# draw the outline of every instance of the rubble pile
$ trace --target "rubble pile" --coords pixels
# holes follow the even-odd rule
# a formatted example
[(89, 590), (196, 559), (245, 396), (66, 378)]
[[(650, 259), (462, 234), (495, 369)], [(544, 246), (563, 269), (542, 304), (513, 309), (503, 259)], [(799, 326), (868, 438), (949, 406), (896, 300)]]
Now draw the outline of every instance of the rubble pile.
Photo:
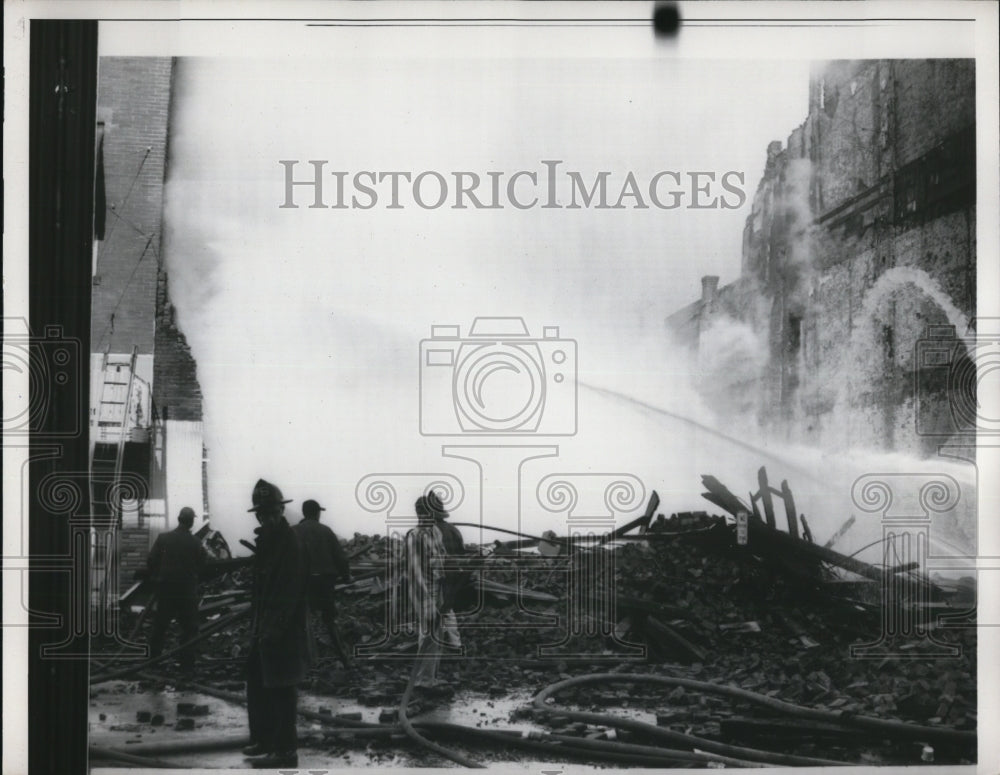
[[(865, 658), (850, 658), (850, 646), (879, 641), (879, 611), (832, 596), (819, 587), (797, 583), (731, 541), (732, 529), (719, 517), (675, 515), (644, 541), (627, 541), (594, 550), (615, 580), (616, 599), (610, 622), (577, 621), (577, 632), (568, 632), (567, 621), (573, 565), (592, 553), (582, 549), (570, 557), (513, 554), (485, 557), (457, 611), (465, 653), (445, 658), (444, 676), (452, 675), (462, 688), (499, 696), (513, 686), (525, 686), (580, 665), (646, 669), (650, 663), (687, 664), (700, 675), (797, 702), (855, 712), (971, 728), (975, 726), (975, 628), (935, 631), (935, 639), (962, 647), (959, 657), (941, 661), (880, 659), (876, 648)], [(405, 684), (407, 657), (415, 650), (415, 636), (406, 631), (386, 641), (387, 601), (400, 590), (385, 586), (385, 561), (397, 547), (384, 536), (356, 536), (344, 543), (348, 554), (369, 547), (352, 561), (356, 581), (341, 590), (339, 623), (344, 641), (362, 649), (359, 665), (371, 704), (391, 703)], [(244, 656), (249, 622), (244, 618), (227, 630), (213, 634), (202, 644), (202, 669), (220, 679), (232, 678), (232, 662)], [(205, 584), (203, 609), (214, 607), (205, 619), (217, 619), (247, 599), (250, 569), (241, 568)], [(333, 661), (321, 627), (316, 627), (320, 660), (314, 672), (320, 684), (328, 681)], [(934, 644), (915, 640), (902, 646), (916, 654)], [(690, 702), (681, 691), (669, 700), (679, 708), (688, 708)], [(598, 593), (591, 600), (608, 604)]]
[[(440, 676), (468, 696), (480, 696), (485, 704), (515, 694), (528, 696), (555, 681), (586, 673), (659, 674), (741, 689), (812, 709), (970, 731), (976, 730), (976, 647), (974, 619), (952, 628), (933, 626), (931, 618), (891, 638), (883, 636), (882, 608), (870, 603), (872, 579), (837, 584), (832, 567), (808, 557), (778, 557), (754, 544), (741, 545), (732, 519), (695, 512), (647, 521), (643, 533), (561, 543), (558, 555), (501, 544), (470, 548), (464, 566), (469, 584), (455, 605), (463, 649), (443, 656)], [(663, 728), (725, 742), (851, 761), (873, 762), (966, 761), (972, 756), (967, 746), (929, 745), (790, 717), (733, 697), (642, 683), (571, 688), (560, 694), (559, 702), (584, 712), (639, 715)], [(356, 649), (355, 670), (341, 669), (317, 616), (312, 621), (319, 658), (309, 676), (310, 691), (381, 708), (388, 724), (407, 683), (417, 638), (407, 622), (390, 623), (390, 610), (405, 610), (405, 590), (386, 575), (402, 548), (399, 540), (356, 534), (343, 545), (351, 561), (353, 579), (338, 590), (339, 625), (343, 641)], [(250, 620), (238, 615), (249, 599), (250, 568), (247, 560), (228, 560), (202, 588), (203, 628), (231, 616), (233, 622), (202, 640), (196, 678), (220, 689), (239, 691)], [(604, 740), (616, 731), (555, 716), (544, 722), (554, 733)], [(138, 610), (126, 615), (126, 629), (138, 628)], [(844, 593), (860, 584), (869, 594)]]

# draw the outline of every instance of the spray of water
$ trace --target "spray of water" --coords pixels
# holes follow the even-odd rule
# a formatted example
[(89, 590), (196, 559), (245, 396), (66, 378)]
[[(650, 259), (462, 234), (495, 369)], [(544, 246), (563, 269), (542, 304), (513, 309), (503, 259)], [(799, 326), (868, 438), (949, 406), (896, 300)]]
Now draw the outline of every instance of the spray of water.
[[(833, 425), (848, 428), (850, 419), (856, 411), (852, 404), (856, 397), (864, 392), (887, 390), (892, 368), (911, 373), (915, 367), (913, 360), (918, 340), (925, 334), (927, 324), (945, 321), (954, 327), (959, 337), (969, 329), (969, 321), (928, 273), (914, 267), (896, 267), (885, 272), (865, 295), (860, 311), (855, 320), (848, 343), (838, 359), (833, 359), (828, 366), (813, 378), (810, 389), (824, 390), (833, 395), (832, 407)], [(851, 439), (843, 439), (841, 445), (848, 445)]]
[[(887, 303), (893, 296), (911, 289), (924, 296), (936, 305), (945, 316), (949, 324), (954, 326), (957, 334), (962, 335), (968, 330), (969, 320), (954, 304), (940, 286), (926, 271), (913, 267), (900, 266), (892, 268), (883, 273), (864, 297), (858, 329), (860, 335), (863, 326), (882, 318), (885, 313)], [(857, 337), (852, 337), (852, 347), (856, 347), (861, 340)]]
[(720, 440), (732, 447), (764, 461), (778, 462), (785, 470), (794, 472), (821, 486), (829, 487), (830, 483), (824, 477), (817, 475), (815, 471), (795, 463), (791, 457), (777, 453), (762, 446), (756, 445), (674, 411), (655, 406), (625, 394), (581, 382), (579, 386), (622, 403), (631, 408), (674, 420), (707, 435)]
[[(629, 449), (618, 457), (651, 488), (660, 489), (664, 511), (716, 508), (696, 496), (700, 474), (713, 474), (744, 500), (757, 488), (757, 468), (765, 466), (773, 487), (786, 478), (794, 492), (798, 513), (806, 515), (815, 540), (823, 544), (853, 515), (854, 525), (838, 541), (836, 548), (848, 554), (879, 540), (882, 529), (881, 513), (866, 513), (854, 499), (854, 485), (862, 476), (881, 475), (896, 486), (894, 509), (919, 515), (919, 483), (942, 475), (958, 484), (959, 494), (955, 507), (945, 514), (934, 514), (930, 541), (935, 552), (953, 558), (969, 558), (975, 555), (976, 476), (974, 467), (956, 460), (919, 459), (907, 454), (857, 448), (837, 451), (786, 441), (773, 445), (763, 436), (737, 436), (676, 411), (615, 391), (581, 382), (584, 392), (601, 398), (609, 406), (600, 413), (622, 412), (622, 431), (632, 437), (638, 436), (632, 426), (641, 427), (645, 435), (661, 443), (647, 447), (655, 457), (646, 468), (638, 456), (629, 457)], [(882, 546), (876, 543), (858, 555), (869, 562), (882, 561)], [(899, 478), (900, 474), (917, 478)]]
[(716, 312), (709, 319), (700, 334), (697, 376), (697, 388), (704, 401), (714, 410), (716, 418), (727, 417), (740, 424), (741, 432), (756, 433), (756, 415), (759, 404), (759, 388), (768, 360), (767, 343), (752, 325), (721, 312)]

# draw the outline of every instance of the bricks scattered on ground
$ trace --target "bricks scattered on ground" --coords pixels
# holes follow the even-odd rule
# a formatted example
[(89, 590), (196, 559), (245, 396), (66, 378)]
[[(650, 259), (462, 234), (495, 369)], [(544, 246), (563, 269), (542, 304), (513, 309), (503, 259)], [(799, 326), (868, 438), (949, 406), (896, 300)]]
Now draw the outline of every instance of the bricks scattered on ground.
[[(696, 512), (657, 521), (660, 533), (689, 532), (690, 536), (625, 542), (615, 548), (605, 572), (614, 576), (616, 593), (615, 623), (567, 636), (564, 624), (568, 578), (566, 557), (533, 558), (534, 568), (524, 569), (516, 555), (494, 555), (479, 574), (488, 584), (518, 586), (536, 595), (516, 602), (498, 591), (481, 595), (474, 589), (457, 607), (464, 654), (443, 658), (440, 677), (487, 703), (520, 693), (526, 696), (558, 679), (590, 672), (657, 672), (730, 685), (806, 706), (963, 729), (976, 729), (976, 627), (934, 631), (937, 641), (961, 647), (958, 657), (945, 661), (894, 658), (888, 655), (895, 646), (917, 654), (933, 645), (925, 641), (882, 644), (887, 656), (851, 659), (850, 646), (879, 641), (880, 610), (863, 601), (834, 595), (820, 583), (808, 584), (733, 543), (722, 518)], [(385, 628), (387, 595), (399, 594), (379, 582), (387, 557), (399, 547), (382, 537), (356, 536), (346, 543), (347, 552), (358, 552), (352, 566), (359, 582), (340, 591), (339, 621), (345, 642), (369, 651), (356, 659), (356, 671), (341, 670), (329, 649), (323, 649), (303, 688), (313, 693), (381, 708), (379, 722), (393, 723), (410, 668), (416, 636), (405, 631), (387, 640)], [(861, 751), (879, 761), (894, 761), (869, 749), (861, 735), (846, 739), (827, 730), (811, 730), (796, 744), (788, 726), (770, 722), (757, 706), (680, 689), (670, 690), (629, 685), (622, 689), (589, 687), (566, 691), (558, 700), (598, 712), (649, 712), (663, 727), (736, 742), (765, 737), (793, 738), (782, 749), (857, 761)], [(244, 690), (232, 673), (242, 669), (248, 637), (245, 620), (203, 642), (195, 678), (235, 693)], [(242, 567), (205, 584), (205, 595), (246, 592), (250, 571)], [(205, 706), (180, 703), (178, 715), (197, 716)], [(566, 734), (590, 735), (596, 730), (567, 724)], [(908, 748), (895, 761), (912, 761)], [(139, 722), (151, 720), (149, 711), (138, 713)], [(225, 604), (212, 615), (227, 616)]]

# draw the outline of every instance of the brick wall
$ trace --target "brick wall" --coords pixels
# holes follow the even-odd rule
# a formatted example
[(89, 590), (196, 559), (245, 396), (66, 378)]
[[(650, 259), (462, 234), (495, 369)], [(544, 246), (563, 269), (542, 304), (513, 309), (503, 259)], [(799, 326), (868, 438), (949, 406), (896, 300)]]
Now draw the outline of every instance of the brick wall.
[[(875, 303), (873, 289), (889, 269), (914, 269), (966, 317), (974, 316), (976, 297), (975, 191), (974, 160), (967, 150), (974, 142), (974, 68), (969, 60), (829, 62), (812, 73), (806, 121), (792, 131), (785, 145), (775, 142), (768, 145), (766, 166), (744, 228), (741, 281), (719, 291), (727, 313), (765, 333), (769, 347), (768, 367), (758, 383), (759, 419), (804, 442), (889, 448), (927, 454), (939, 442), (918, 435), (914, 421), (915, 385), (919, 377), (913, 357), (915, 344), (929, 326), (949, 322), (944, 310), (924, 292), (891, 292)], [(928, 398), (945, 408), (952, 397), (941, 386)]]
[(885, 67), (881, 62), (832, 62), (815, 75), (810, 90), (809, 131), (814, 151), (811, 157), (815, 167), (814, 207), (818, 215), (827, 212), (875, 184), (885, 172), (883, 157), (888, 149), (876, 136), (891, 110), (888, 105), (891, 81), (884, 84), (879, 72)]
[[(909, 288), (886, 295), (875, 305), (870, 294), (883, 275), (895, 267), (916, 269), (968, 318), (975, 314), (975, 179), (971, 161), (960, 150), (974, 138), (974, 81), (972, 63), (966, 60), (913, 60), (833, 64), (818, 73), (813, 83), (809, 123), (814, 124), (816, 145), (810, 155), (817, 198), (812, 205), (822, 227), (809, 236), (818, 271), (811, 279), (806, 314), (814, 352), (806, 352), (803, 367), (806, 390), (789, 398), (789, 415), (799, 427), (813, 428), (816, 440), (889, 448), (919, 454), (932, 452), (938, 441), (920, 437), (916, 430), (914, 405), (917, 368), (914, 358), (916, 344), (930, 326), (949, 322), (944, 310), (925, 293)], [(846, 394), (833, 395), (829, 365), (838, 364), (850, 371)], [(933, 398), (945, 406), (952, 398), (942, 389)], [(826, 88), (826, 107), (816, 102), (819, 87)], [(832, 110), (829, 101), (831, 93), (839, 99)], [(839, 417), (831, 403), (842, 401)]]
[(98, 90), (98, 138), (103, 137), (103, 171), (106, 201), (104, 239), (98, 243), (92, 302), (92, 351), (130, 353), (134, 344), (141, 355), (153, 353), (154, 315), (162, 220), (163, 190), (172, 68), (171, 58), (137, 58), (105, 57), (99, 61)]
[(169, 297), (167, 273), (162, 270), (159, 274), (156, 301), (156, 320), (153, 399), (161, 418), (165, 412), (169, 420), (186, 421), (202, 421), (202, 394), (197, 378), (196, 364), (183, 334), (175, 325), (175, 311)]
[(896, 106), (895, 114), (895, 165), (901, 166), (926, 153), (943, 138), (975, 122), (975, 60), (925, 60), (902, 60), (893, 62)]

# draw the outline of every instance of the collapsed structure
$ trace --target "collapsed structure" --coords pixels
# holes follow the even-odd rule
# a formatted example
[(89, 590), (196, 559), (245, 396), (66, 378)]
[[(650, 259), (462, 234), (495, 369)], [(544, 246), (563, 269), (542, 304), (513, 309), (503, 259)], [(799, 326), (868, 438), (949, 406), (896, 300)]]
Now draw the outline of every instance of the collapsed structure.
[(768, 145), (766, 166), (745, 225), (740, 278), (720, 288), (718, 277), (704, 277), (701, 298), (666, 318), (669, 331), (699, 355), (706, 394), (723, 416), (753, 415), (778, 435), (824, 448), (871, 447), (924, 456), (951, 438), (975, 430), (974, 388), (964, 347), (955, 338), (966, 337), (976, 309), (975, 72), (973, 60), (839, 60), (816, 67), (811, 75), (807, 118), (786, 140)]
[[(358, 749), (376, 760), (402, 749), (407, 764), (426, 764), (426, 749), (468, 766), (483, 756), (505, 760), (515, 747), (547, 761), (605, 761), (659, 766), (897, 764), (928, 762), (963, 764), (976, 760), (976, 666), (975, 585), (928, 578), (912, 562), (892, 567), (873, 566), (800, 536), (790, 485), (772, 489), (762, 467), (759, 492), (745, 503), (711, 475), (703, 477), (704, 497), (731, 516), (692, 513), (653, 517), (660, 501), (654, 492), (644, 515), (612, 531), (571, 538), (526, 536), (473, 549), (445, 563), (474, 571), (454, 603), (463, 646), (446, 657), (443, 671), (460, 692), (456, 704), (475, 711), (476, 723), (442, 723), (431, 707), (409, 705), (406, 677), (417, 646), (414, 617), (393, 622), (406, 575), (394, 573), (393, 556), (403, 551), (399, 537), (357, 535), (343, 547), (352, 559), (352, 581), (338, 585), (339, 627), (357, 657), (354, 672), (335, 671), (330, 646), (326, 644), (303, 689), (324, 704), (298, 713), (310, 727), (299, 741), (325, 763)], [(122, 690), (114, 681), (136, 676), (158, 691), (172, 685), (237, 707), (244, 699), (233, 673), (249, 640), (249, 557), (212, 563), (203, 592), (197, 676), (182, 676), (165, 664), (182, 645), (148, 661), (113, 660), (90, 678), (98, 697), (110, 698)], [(191, 695), (158, 718), (140, 704), (134, 718), (101, 716), (93, 728), (96, 759), (150, 765), (149, 755), (198, 756), (201, 751), (238, 749), (246, 740), (232, 731), (221, 706), (193, 713)], [(182, 733), (165, 743), (147, 738), (158, 724)], [(537, 690), (531, 702), (512, 706), (504, 697)], [(134, 633), (139, 631), (149, 607), (135, 607)], [(598, 585), (588, 588), (592, 569), (601, 569)], [(887, 603), (901, 618), (886, 617)], [(488, 711), (496, 701), (509, 710)], [(575, 628), (581, 617), (593, 627)], [(535, 552), (548, 543), (556, 552)]]

